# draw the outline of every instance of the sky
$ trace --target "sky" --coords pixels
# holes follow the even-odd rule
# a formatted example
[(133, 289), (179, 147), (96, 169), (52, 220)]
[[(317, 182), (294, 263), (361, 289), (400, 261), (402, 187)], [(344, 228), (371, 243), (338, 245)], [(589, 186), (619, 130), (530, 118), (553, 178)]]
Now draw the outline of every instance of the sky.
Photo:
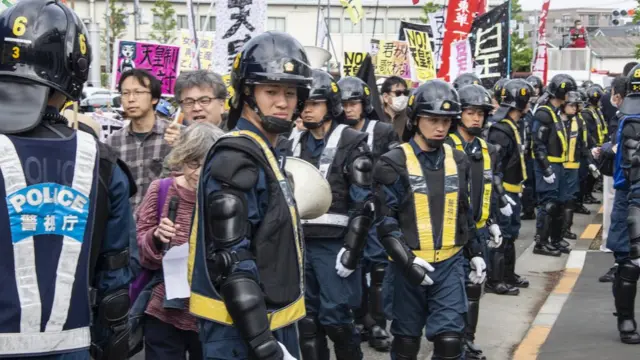
[[(550, 7), (551, 9), (570, 8), (587, 8), (591, 7), (602, 8), (618, 8), (627, 9), (634, 8), (638, 5), (637, 1), (619, 0), (551, 0)], [(523, 10), (532, 10), (541, 9), (542, 7), (543, 0), (519, 0)]]

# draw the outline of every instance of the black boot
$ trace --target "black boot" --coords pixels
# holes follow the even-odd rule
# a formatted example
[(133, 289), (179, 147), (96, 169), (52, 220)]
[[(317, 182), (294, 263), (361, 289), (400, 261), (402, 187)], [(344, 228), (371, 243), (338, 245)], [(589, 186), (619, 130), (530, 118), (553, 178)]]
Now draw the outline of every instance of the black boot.
[(551, 242), (560, 252), (565, 254), (569, 254), (571, 250), (570, 243), (563, 239), (563, 235), (565, 227), (564, 220), (564, 204), (559, 202), (557, 213), (553, 216), (551, 229), (550, 230), (550, 236)]
[(616, 314), (618, 321), (618, 329), (620, 333), (620, 338), (623, 343), (630, 344), (640, 344), (640, 335), (637, 331), (637, 325), (634, 316), (635, 299), (637, 290), (637, 283), (640, 276), (640, 268), (629, 262), (624, 262), (618, 266), (613, 286), (613, 291), (615, 300)]
[(574, 213), (578, 214), (589, 215), (591, 214), (591, 211), (585, 207), (583, 203), (581, 202), (580, 202), (576, 204), (574, 208)]
[(509, 285), (513, 287), (522, 288), (528, 288), (530, 284), (527, 279), (515, 273), (516, 257), (515, 240), (504, 240), (508, 243), (505, 244), (505, 282)]
[(419, 352), (420, 347), (421, 337), (415, 337), (401, 336), (395, 335), (392, 344), (392, 351), (394, 355), (395, 353), (396, 360), (417, 360), (417, 356)]
[(616, 275), (618, 265), (616, 264), (608, 270), (607, 273), (606, 273), (599, 278), (599, 282), (605, 283), (608, 282), (613, 282), (615, 279), (615, 273)]
[(300, 350), (302, 355), (305, 360), (330, 360), (330, 354), (327, 343), (326, 334), (323, 327), (315, 318), (307, 316), (298, 322), (298, 331)]
[(571, 232), (571, 228), (573, 224), (574, 202), (571, 200), (565, 204), (563, 213), (564, 217), (563, 225), (564, 225), (562, 237), (566, 239), (575, 240), (577, 239), (577, 234)]
[(585, 195), (584, 202), (586, 204), (601, 204), (601, 201), (597, 199), (591, 194), (590, 193)]
[(482, 292), (482, 285), (468, 282), (466, 284), (466, 289), (468, 308), (466, 319), (466, 323), (464, 341), (463, 345), (465, 348), (466, 359), (486, 359), (479, 347), (474, 344), (476, 330), (479, 317), (479, 304)]
[(551, 228), (553, 220), (552, 217), (555, 213), (557, 204), (553, 203), (549, 203), (545, 206), (547, 211), (542, 223), (542, 227), (538, 229), (538, 233), (535, 237), (535, 245), (533, 251), (534, 254), (557, 257), (561, 256), (560, 251), (553, 245), (549, 241)]
[(536, 219), (535, 208), (531, 208), (529, 209), (525, 209), (524, 208), (523, 213), (521, 216), (521, 220), (534, 220)]
[(371, 347), (378, 351), (387, 352), (391, 349), (391, 341), (390, 336), (386, 330), (386, 326), (387, 320), (384, 314), (383, 303), (383, 292), (382, 290), (386, 267), (385, 265), (375, 265), (371, 272), (371, 283), (369, 289), (369, 312), (370, 316), (374, 322), (374, 325), (368, 331), (369, 335), (368, 342)]
[(485, 285), (485, 291), (488, 293), (492, 293), (500, 295), (510, 295), (515, 296), (519, 295), (519, 289), (508, 285), (505, 281), (505, 241), (503, 241), (502, 245), (498, 248), (492, 250), (491, 257), (491, 270), (489, 279)]

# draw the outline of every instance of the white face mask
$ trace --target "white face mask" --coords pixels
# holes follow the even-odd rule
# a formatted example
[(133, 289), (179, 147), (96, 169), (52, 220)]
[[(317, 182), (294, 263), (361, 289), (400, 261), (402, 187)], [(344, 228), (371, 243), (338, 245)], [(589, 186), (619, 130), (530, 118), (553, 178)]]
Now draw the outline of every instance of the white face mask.
[(611, 105), (615, 107), (616, 108), (620, 107), (617, 105), (619, 104), (616, 104), (613, 100), (613, 96), (611, 96), (610, 101)]
[(408, 100), (408, 96), (404, 96), (395, 97), (393, 98), (392, 103), (390, 106), (392, 110), (396, 112), (400, 112), (406, 109)]

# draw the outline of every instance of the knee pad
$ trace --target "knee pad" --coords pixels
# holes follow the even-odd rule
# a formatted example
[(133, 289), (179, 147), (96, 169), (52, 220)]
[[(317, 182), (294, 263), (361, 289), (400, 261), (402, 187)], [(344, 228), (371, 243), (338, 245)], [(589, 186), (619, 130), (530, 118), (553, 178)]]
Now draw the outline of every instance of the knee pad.
[(312, 317), (306, 316), (298, 322), (298, 328), (299, 334), (301, 338), (307, 338), (314, 337), (317, 335), (319, 328), (319, 324), (316, 319)]
[(434, 348), (433, 359), (445, 359), (449, 360), (460, 359), (462, 355), (462, 347), (461, 334), (454, 332), (446, 332), (436, 335), (434, 342)]
[(626, 261), (619, 265), (618, 270), (618, 275), (620, 279), (626, 282), (635, 283), (639, 280), (640, 276), (640, 268), (629, 261)]
[(556, 201), (549, 201), (545, 206), (545, 210), (549, 215), (553, 217), (557, 216), (560, 208), (560, 204)]
[(396, 355), (396, 360), (416, 360), (420, 349), (420, 344), (421, 338), (417, 337), (401, 336), (395, 335), (392, 344), (392, 350)]
[(467, 299), (470, 301), (479, 301), (482, 293), (482, 284), (466, 283), (466, 289)]
[(343, 347), (353, 342), (354, 327), (351, 323), (347, 325), (324, 325), (325, 330), (328, 336), (331, 340), (335, 344), (339, 347)]

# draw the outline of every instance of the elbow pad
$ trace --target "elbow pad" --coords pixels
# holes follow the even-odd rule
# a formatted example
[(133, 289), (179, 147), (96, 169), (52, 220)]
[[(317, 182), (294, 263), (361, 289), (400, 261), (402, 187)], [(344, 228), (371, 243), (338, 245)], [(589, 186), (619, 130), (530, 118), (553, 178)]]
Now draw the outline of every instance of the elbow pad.
[(206, 222), (206, 232), (207, 244), (213, 243), (213, 247), (217, 249), (222, 249), (232, 247), (241, 241), (247, 235), (248, 219), (248, 207), (244, 194), (236, 191), (223, 190), (212, 193), (208, 196), (205, 218)]
[(635, 259), (640, 258), (640, 208), (634, 206), (630, 206), (627, 221), (630, 240), (630, 258)]
[(373, 162), (369, 157), (365, 156), (360, 156), (354, 160), (350, 174), (350, 179), (352, 183), (362, 187), (371, 187), (373, 180)]
[(382, 236), (381, 243), (391, 258), (404, 269), (404, 274), (410, 283), (416, 286), (420, 285), (426, 274), (426, 270), (421, 267), (413, 264), (415, 258), (414, 254), (407, 250), (400, 240), (390, 235)]
[(275, 359), (282, 359), (282, 351), (277, 341), (273, 335), (270, 329), (265, 300), (260, 286), (248, 273), (238, 272), (233, 274), (222, 284), (220, 293), (236, 328), (247, 343), (250, 349), (258, 360)]

